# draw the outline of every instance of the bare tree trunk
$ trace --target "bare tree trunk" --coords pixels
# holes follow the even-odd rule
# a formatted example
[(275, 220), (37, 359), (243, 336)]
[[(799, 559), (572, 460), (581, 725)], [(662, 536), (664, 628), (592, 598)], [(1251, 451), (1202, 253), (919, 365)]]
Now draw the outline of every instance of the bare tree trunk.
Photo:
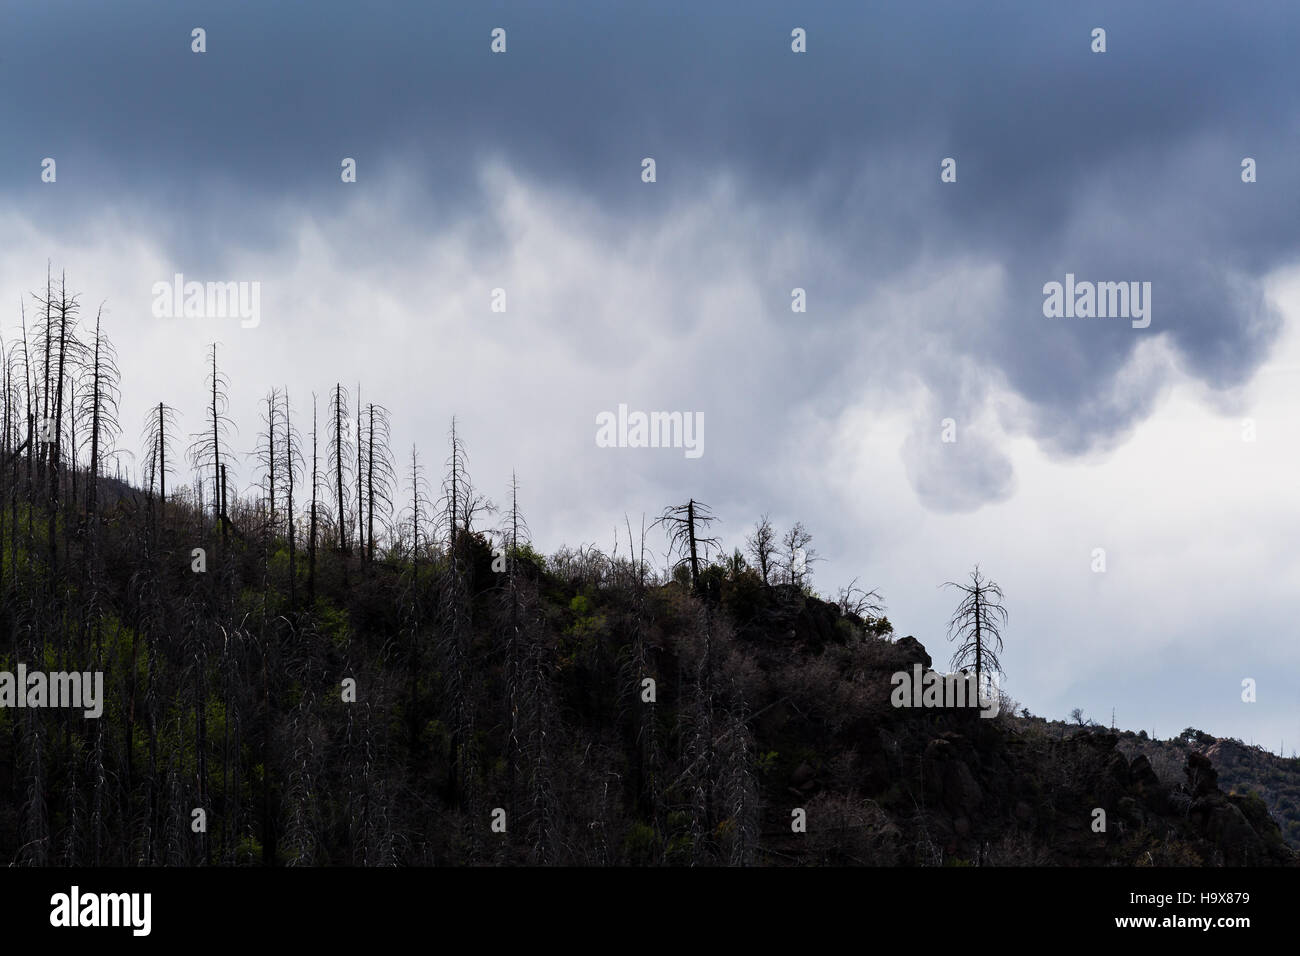
[(223, 463), (220, 467), (219, 508), (221, 519), (221, 531), (223, 547), (227, 544), (227, 498), (226, 467)]
[(87, 517), (91, 546), (93, 546), (97, 523), (99, 450), (101, 404), (100, 399), (100, 317), (97, 315), (96, 324), (92, 379), (92, 392), (91, 449), (88, 470)]
[(165, 480), (166, 465), (164, 415), (164, 405), (160, 402), (158, 408), (158, 412), (159, 482), (159, 495), (160, 525), (165, 523), (165, 505), (166, 501)]
[(296, 604), (296, 547), (294, 521), (294, 455), (290, 416), (291, 412), (287, 388), (283, 397), (284, 421), (284, 444), (286, 460), (285, 468), (287, 488), (286, 508), (289, 552), (289, 587), (290, 591), (289, 602), (290, 611), (294, 611)]
[(368, 468), (367, 472), (368, 488), (368, 515), (367, 524), (368, 562), (373, 563), (374, 557), (374, 504), (375, 500), (374, 489), (374, 410), (373, 403), (369, 408)]
[(220, 524), (223, 547), (227, 541), (225, 502), (225, 470), (220, 461), (220, 446), (218, 394), (219, 384), (216, 357), (216, 343), (212, 347), (212, 403), (211, 408), (213, 439), (214, 491), (218, 513), (218, 523)]
[(695, 524), (695, 504), (692, 497), (688, 502), (687, 515), (689, 542), (692, 586), (693, 590), (698, 590), (699, 567), (697, 551)]
[(269, 512), (268, 516), (269, 524), (269, 537), (273, 545), (275, 535), (275, 445), (274, 440), (276, 411), (274, 389), (268, 398), (268, 455), (267, 459), (269, 475)]
[(60, 447), (61, 443), (64, 400), (64, 389), (66, 369), (67, 324), (70, 307), (67, 299), (66, 274), (63, 279), (60, 302), (58, 307), (60, 320), (59, 327), (58, 370), (54, 389), (55, 411), (52, 434), (49, 450), (48, 532), (50, 567), (52, 572), (57, 563), (56, 536), (56, 514), (59, 502), (60, 466)]
[(317, 530), (318, 445), (316, 399), (313, 393), (312, 457), (311, 502), (310, 518), (309, 547), (308, 603), (310, 609), (315, 606), (315, 597)]
[(341, 401), (341, 383), (336, 383), (334, 424), (335, 436), (335, 454), (337, 502), (338, 510), (336, 517), (339, 535), (339, 547), (342, 552), (347, 553), (345, 498), (344, 496), (342, 471), (344, 448), (342, 441), (342, 431), (343, 411)]
[(357, 494), (358, 554), (359, 560), (364, 560), (367, 552), (367, 544), (365, 539), (363, 493), (364, 484), (363, 479), (364, 473), (362, 463), (363, 438), (361, 392), (360, 384), (358, 384), (356, 396), (357, 412), (356, 420), (357, 452), (357, 468), (356, 472)]
[[(47, 287), (45, 300), (44, 345), (44, 360), (42, 368), (43, 390), (41, 417), (41, 432), (48, 433), (46, 424), (50, 417), (50, 377), (52, 337), (51, 332), (53, 303), (51, 280), (47, 263)], [(40, 479), (46, 487), (47, 498), (50, 493), (46, 484), (48, 478), (45, 454), (41, 455), (40, 465)]]

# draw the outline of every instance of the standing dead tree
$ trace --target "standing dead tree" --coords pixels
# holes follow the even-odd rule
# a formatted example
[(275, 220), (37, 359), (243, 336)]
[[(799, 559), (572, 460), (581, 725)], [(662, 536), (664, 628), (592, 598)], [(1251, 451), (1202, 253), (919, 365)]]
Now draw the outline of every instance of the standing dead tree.
[(191, 464), (200, 474), (209, 469), (213, 479), (213, 495), (215, 519), (220, 528), (223, 544), (227, 541), (229, 520), (226, 507), (227, 464), (230, 456), (225, 447), (232, 425), (228, 415), (228, 380), (217, 364), (217, 343), (210, 346), (210, 369), (206, 379), (210, 399), (205, 415), (206, 421), (204, 430), (193, 435), (189, 453)]
[(976, 687), (982, 689), (982, 674), (987, 671), (1000, 674), (1002, 670), (998, 655), (1003, 649), (1001, 629), (1007, 621), (1007, 612), (1002, 603), (1003, 594), (997, 582), (985, 579), (977, 564), (970, 575), (970, 584), (948, 582), (940, 586), (957, 588), (961, 595), (961, 600), (949, 623), (948, 638), (959, 642), (950, 665), (955, 669), (974, 664)]
[(467, 569), (461, 553), (458, 522), (461, 497), (468, 493), (464, 448), (456, 432), (456, 423), (454, 417), (451, 426), (448, 471), (444, 484), (448, 533), (448, 565), (444, 572), (441, 605), (445, 623), (440, 649), (445, 665), (444, 687), (451, 731), (451, 758), (449, 770), (449, 794), (454, 804), (469, 803), (472, 811), (472, 799), (466, 799), (470, 775), (469, 767), (473, 717), (467, 684), (468, 669), (467, 664), (471, 623), (469, 619), (470, 604)]
[(286, 388), (282, 394), (282, 414), (281, 418), (282, 438), (280, 445), (280, 470), (286, 491), (285, 499), (286, 533), (289, 555), (290, 610), (296, 607), (297, 564), (297, 548), (295, 520), (295, 489), (303, 464), (301, 453), (301, 438), (292, 422), (292, 410), (288, 392)]
[(860, 618), (866, 619), (878, 617), (885, 610), (882, 596), (875, 589), (868, 591), (858, 586), (856, 577), (847, 587), (840, 587), (836, 602), (842, 614), (852, 614)]
[(333, 472), (336, 510), (335, 519), (338, 550), (348, 554), (347, 531), (347, 501), (345, 489), (345, 474), (350, 467), (352, 430), (348, 407), (349, 395), (337, 382), (329, 404), (327, 467)]
[(453, 416), (450, 432), (450, 452), (445, 464), (447, 472), (443, 485), (443, 499), (446, 505), (444, 519), (447, 525), (447, 536), (449, 552), (454, 558), (456, 547), (463, 536), (473, 534), (475, 519), (481, 515), (494, 512), (496, 508), (493, 503), (474, 489), (466, 468), (466, 456), (463, 441), (458, 434), (456, 421)]
[[(370, 403), (366, 406), (365, 435), (366, 535), (365, 558), (370, 564), (374, 561), (376, 534), (376, 507), (378, 503), (381, 524), (386, 524), (393, 509), (393, 498), (396, 481), (395, 469), (390, 449), (390, 428), (387, 408)], [(359, 438), (358, 447), (362, 444)]]
[(319, 467), (318, 440), (317, 396), (313, 393), (311, 457), (311, 499), (309, 517), (308, 556), (308, 605), (314, 608), (316, 593), (316, 574), (318, 535), (320, 476)]
[(797, 522), (782, 538), (782, 546), (781, 569), (787, 582), (797, 587), (802, 587), (810, 573), (810, 565), (819, 560), (815, 551), (809, 547), (813, 538), (812, 534), (806, 530), (801, 522)]
[(356, 445), (356, 468), (355, 472), (357, 513), (356, 511), (358, 552), (359, 559), (364, 563), (367, 553), (365, 519), (366, 512), (364, 496), (366, 488), (366, 471), (363, 462), (363, 454), (365, 447), (365, 430), (363, 426), (363, 415), (364, 407), (362, 403), (361, 387), (359, 382), (355, 393), (356, 405), (356, 421), (355, 425)]
[(410, 670), (408, 694), (409, 739), (414, 750), (419, 733), (419, 709), (418, 676), (422, 668), (424, 633), (426, 622), (426, 604), (424, 591), (421, 586), (421, 559), (427, 548), (428, 535), (425, 527), (432, 510), (427, 487), (417, 449), (413, 444), (411, 450), (409, 480), (411, 501), (398, 517), (397, 548), (409, 559), (404, 574), (406, 584), (399, 604), (405, 634), (410, 642), (408, 655)]
[[(706, 601), (698, 609), (697, 617), (701, 651), (693, 669), (692, 688), (682, 700), (690, 699), (691, 704), (678, 709), (678, 738), (683, 750), (682, 757), (690, 769), (678, 779), (685, 782), (691, 816), (692, 840), (692, 860), (704, 862), (704, 847), (714, 829), (716, 769), (715, 730), (715, 657), (713, 647), (714, 620), (711, 606)], [(669, 556), (674, 574), (682, 567), (688, 567), (692, 591), (699, 593), (700, 564), (707, 561), (709, 548), (722, 549), (718, 540), (702, 534), (716, 519), (706, 504), (690, 499), (686, 504), (667, 508), (656, 522), (665, 526), (669, 539)]]
[[(5, 544), (5, 515), (6, 493), (12, 494), (16, 489), (18, 477), (17, 468), (17, 457), (26, 446), (25, 440), (20, 443), (21, 432), (17, 420), (22, 394), (15, 381), (18, 362), (18, 350), (16, 345), (6, 348), (0, 336), (0, 399), (3, 403), (3, 417), (0, 423), (0, 594), (4, 594)], [(6, 482), (11, 461), (15, 464), (11, 482)]]
[(265, 538), (268, 549), (282, 539), (288, 544), (290, 573), (289, 577), (290, 607), (296, 606), (296, 554), (294, 489), (302, 469), (301, 440), (293, 423), (287, 390), (273, 388), (266, 397), (262, 417), (264, 429), (258, 436), (258, 447), (255, 454), (263, 476), (262, 485), (265, 496), (267, 517)]
[(517, 797), (521, 765), (526, 762), (521, 719), (525, 710), (532, 711), (525, 701), (524, 628), (524, 601), (518, 563), (521, 541), (527, 545), (529, 529), (519, 508), (517, 475), (512, 471), (510, 490), (510, 504), (500, 532), (505, 551), (505, 627), (506, 633), (504, 661), (505, 702), (507, 734), (507, 758), (508, 808), (513, 819), (517, 811)]
[(257, 436), (257, 448), (254, 454), (262, 473), (262, 487), (267, 514), (265, 529), (266, 535), (272, 542), (277, 534), (277, 505), (278, 501), (276, 481), (280, 458), (276, 446), (279, 429), (280, 408), (282, 397), (279, 388), (273, 388), (266, 395), (261, 415), (263, 429)]
[(668, 507), (655, 523), (663, 525), (668, 535), (670, 560), (675, 559), (671, 569), (688, 566), (692, 590), (698, 591), (700, 565), (702, 560), (707, 562), (709, 548), (722, 548), (717, 538), (700, 536), (716, 519), (707, 505), (691, 498), (686, 504)]
[(65, 396), (69, 390), (79, 357), (80, 343), (76, 336), (76, 323), (80, 308), (78, 295), (69, 296), (65, 275), (55, 291), (47, 278), (45, 306), (45, 322), (42, 333), (45, 358), (44, 377), (44, 414), (38, 433), (45, 444), (42, 450), (46, 459), (48, 542), (50, 567), (56, 565), (56, 516), (61, 498), (61, 473)]
[(746, 537), (746, 551), (753, 559), (764, 584), (770, 584), (770, 577), (775, 565), (777, 544), (775, 532), (769, 518), (765, 513), (755, 524), (754, 532)]
[(117, 415), (119, 398), (119, 373), (116, 362), (116, 354), (111, 342), (101, 333), (102, 305), (96, 317), (88, 391), (82, 392), (82, 417), (89, 419), (87, 482), (86, 516), (89, 529), (89, 540), (93, 549), (98, 525), (100, 470), (107, 449), (111, 449), (120, 431)]
[[(411, 449), (409, 479), (410, 502), (398, 519), (399, 527), (397, 535), (400, 549), (408, 556), (411, 566), (413, 584), (418, 586), (421, 557), (427, 553), (430, 541), (426, 526), (433, 509), (428, 496), (428, 487), (417, 449), (413, 444)], [(409, 541), (404, 539), (409, 532)]]
[(625, 713), (630, 709), (635, 736), (635, 758), (629, 768), (642, 811), (652, 820), (656, 833), (663, 834), (666, 828), (663, 793), (661, 736), (659, 728), (660, 716), (656, 693), (649, 692), (651, 687), (656, 687), (661, 677), (653, 659), (649, 622), (651, 615), (647, 599), (646, 521), (642, 516), (639, 549), (629, 521), (625, 516), (632, 574), (630, 578), (631, 598), (625, 625), (630, 640), (619, 672)]
[(147, 415), (142, 433), (142, 443), (147, 455), (145, 467), (146, 493), (151, 501), (156, 487), (159, 506), (158, 515), (158, 526), (162, 526), (165, 522), (167, 493), (167, 477), (175, 473), (173, 462), (176, 445), (175, 437), (176, 411), (160, 401)]
[(453, 417), (450, 433), (450, 450), (444, 482), (445, 521), (448, 529), (448, 556), (441, 579), (442, 637), (439, 650), (443, 661), (444, 687), (448, 724), (451, 729), (451, 759), (448, 785), (451, 802), (473, 815), (477, 804), (477, 756), (474, 744), (474, 671), (469, 666), (472, 635), (472, 536), (471, 523), (476, 512), (491, 506), (473, 488), (466, 466), (466, 453)]

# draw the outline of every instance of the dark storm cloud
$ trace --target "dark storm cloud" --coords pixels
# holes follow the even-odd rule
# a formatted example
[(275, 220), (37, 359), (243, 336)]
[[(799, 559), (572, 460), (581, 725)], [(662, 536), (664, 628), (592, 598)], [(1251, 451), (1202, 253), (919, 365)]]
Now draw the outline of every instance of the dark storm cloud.
[[(1031, 405), (1026, 427), (1051, 451), (1078, 454), (1131, 428), (1152, 406), (1160, 381), (1119, 385), (1116, 377), (1144, 336), (1169, 335), (1187, 369), (1217, 388), (1241, 383), (1266, 355), (1279, 323), (1263, 306), (1259, 278), (1297, 253), (1297, 72), (1291, 43), (1300, 15), (1292, 5), (1102, 4), (1083, 10), (1039, 3), (747, 4), (741, 8), (684, 3), (604, 4), (253, 3), (112, 5), (51, 3), (4, 13), (0, 159), (6, 198), (51, 227), (69, 230), (105, 206), (135, 217), (190, 271), (219, 266), (227, 249), (274, 249), (292, 234), (291, 208), (329, 221), (340, 203), (339, 160), (357, 158), (361, 191), (402, 180), (404, 216), (431, 232), (473, 217), (483, 201), (476, 172), (485, 158), (502, 157), (531, 183), (582, 195), (628, 229), (700, 194), (719, 169), (735, 177), (744, 202), (777, 210), (751, 239), (754, 262), (765, 262), (783, 227), (816, 235), (838, 252), (797, 277), (772, 276), (772, 301), (780, 306), (796, 283), (811, 289), (806, 329), (842, 322), (845, 310), (918, 261), (990, 260), (1004, 269), (1004, 299), (979, 311), (938, 317), (950, 349), (994, 371)], [(1071, 272), (1080, 279), (1152, 282), (1153, 325), (1140, 331), (1119, 320), (1044, 319), (1041, 287)], [(937, 506), (966, 507), (1006, 495), (1012, 479), (997, 447), (966, 448), (954, 473), (912, 444), (904, 457), (919, 493)], [(955, 387), (943, 364), (918, 360), (939, 409), (960, 417), (979, 413), (980, 391)], [(826, 382), (850, 356), (809, 349), (791, 352), (789, 382)], [(400, 255), (372, 237), (334, 236), (361, 258)], [(59, 159), (59, 190), (43, 189), (36, 176), (41, 156)], [(659, 162), (656, 190), (639, 188), (639, 162), (647, 154)], [(508, 29), (508, 55), (488, 53), (489, 30)], [(939, 159), (958, 159), (958, 184), (939, 184)], [(1108, 30), (1108, 53), (1089, 52), (1089, 32), (1097, 25)], [(1240, 183), (1241, 157), (1258, 159), (1260, 183)], [(809, 54), (789, 53), (793, 26), (808, 29)], [(190, 53), (189, 30), (206, 28), (209, 53)], [(961, 483), (960, 501), (942, 493), (943, 481)], [(885, 330), (907, 320), (883, 314)]]

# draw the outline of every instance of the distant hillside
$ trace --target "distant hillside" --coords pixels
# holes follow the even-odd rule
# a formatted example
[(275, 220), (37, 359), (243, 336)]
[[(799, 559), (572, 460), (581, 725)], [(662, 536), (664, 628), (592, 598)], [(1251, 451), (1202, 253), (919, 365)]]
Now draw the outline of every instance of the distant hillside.
[(1151, 740), (1144, 731), (1137, 733), (1126, 731), (1120, 734), (1119, 750), (1130, 756), (1145, 755), (1160, 778), (1167, 782), (1177, 778), (1191, 753), (1200, 753), (1209, 758), (1218, 774), (1219, 785), (1230, 794), (1258, 794), (1290, 846), (1300, 851), (1300, 759), (1279, 757), (1258, 746), (1250, 746), (1234, 738), (1218, 738), (1189, 727), (1179, 736), (1170, 740)]

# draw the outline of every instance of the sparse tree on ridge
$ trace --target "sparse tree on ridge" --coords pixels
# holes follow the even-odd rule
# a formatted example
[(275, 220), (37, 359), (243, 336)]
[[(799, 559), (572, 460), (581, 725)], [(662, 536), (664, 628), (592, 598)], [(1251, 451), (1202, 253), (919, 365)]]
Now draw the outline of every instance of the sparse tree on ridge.
[(982, 673), (1003, 673), (998, 655), (1003, 651), (1001, 629), (1007, 621), (1007, 612), (1002, 603), (1003, 594), (997, 583), (984, 577), (977, 564), (971, 573), (969, 584), (947, 582), (942, 586), (956, 588), (963, 596), (949, 623), (948, 638), (959, 642), (950, 665), (954, 669), (973, 665), (976, 677), (976, 686), (982, 688)]
[(347, 503), (344, 480), (345, 472), (350, 466), (350, 452), (351, 428), (348, 407), (349, 395), (337, 382), (330, 400), (329, 410), (327, 465), (334, 473), (335, 511), (335, 523), (337, 535), (337, 547), (344, 554), (348, 554), (347, 533)]
[(388, 410), (384, 407), (369, 402), (365, 423), (365, 476), (367, 508), (366, 513), (366, 543), (365, 558), (368, 563), (373, 563), (375, 554), (376, 525), (376, 504), (378, 503), (381, 524), (386, 525), (392, 512), (396, 475), (390, 448), (390, 427)]
[(151, 408), (146, 418), (142, 434), (142, 442), (147, 456), (145, 468), (146, 492), (151, 499), (156, 483), (159, 504), (158, 525), (165, 521), (166, 510), (167, 476), (175, 473), (174, 462), (167, 449), (176, 449), (175, 437), (176, 411), (160, 401), (156, 407)]
[(87, 479), (87, 518), (93, 543), (97, 523), (99, 479), (102, 462), (115, 441), (120, 430), (117, 417), (119, 373), (116, 362), (116, 355), (111, 342), (101, 333), (102, 305), (96, 317), (89, 390), (82, 393), (83, 413), (90, 421), (88, 441), (90, 450)]
[(229, 521), (226, 506), (227, 463), (230, 457), (225, 447), (232, 424), (228, 416), (228, 380), (217, 364), (217, 343), (210, 345), (210, 367), (207, 379), (209, 395), (205, 429), (195, 434), (189, 452), (192, 465), (201, 474), (204, 469), (210, 468), (213, 479), (214, 514), (219, 525), (223, 542), (227, 539)]
[(781, 568), (788, 583), (802, 589), (807, 577), (811, 575), (810, 568), (811, 564), (819, 560), (816, 552), (809, 547), (813, 538), (812, 534), (806, 530), (801, 522), (797, 522), (782, 538), (782, 547)]
[(777, 544), (776, 535), (768, 516), (765, 514), (756, 522), (754, 531), (746, 539), (747, 552), (752, 558), (764, 584), (770, 584), (770, 576), (774, 568)]
[(882, 596), (875, 590), (867, 591), (857, 585), (856, 577), (847, 587), (840, 588), (837, 599), (837, 603), (842, 613), (847, 614), (853, 614), (861, 618), (877, 617), (885, 610)]
[(668, 507), (655, 523), (663, 525), (668, 533), (670, 558), (676, 558), (672, 568), (686, 566), (689, 570), (692, 590), (698, 591), (700, 563), (707, 562), (709, 548), (720, 549), (720, 542), (717, 538), (700, 535), (716, 520), (708, 505), (691, 498), (686, 504)]

